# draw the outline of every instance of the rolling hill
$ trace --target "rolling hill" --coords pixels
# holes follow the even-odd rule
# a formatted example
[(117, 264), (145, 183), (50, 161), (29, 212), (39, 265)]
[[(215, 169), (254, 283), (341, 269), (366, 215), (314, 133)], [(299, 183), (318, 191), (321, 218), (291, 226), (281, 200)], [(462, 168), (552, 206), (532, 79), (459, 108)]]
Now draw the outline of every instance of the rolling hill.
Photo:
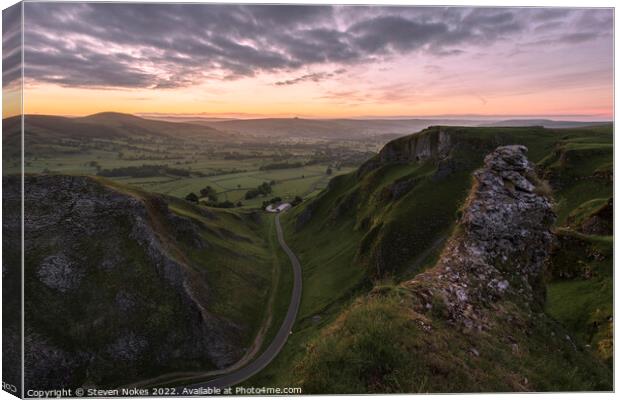
[[(83, 140), (88, 139), (132, 139), (150, 137), (180, 139), (199, 138), (221, 140), (230, 136), (210, 127), (193, 124), (151, 120), (126, 114), (106, 112), (92, 115), (85, 117), (71, 118), (59, 116), (39, 115), (24, 115), (24, 124), (27, 144), (39, 144), (50, 140), (65, 139)], [(21, 118), (17, 116), (3, 119), (3, 140), (11, 143), (19, 137), (21, 126)]]
[[(332, 179), (327, 189), (286, 216), (284, 226), (293, 248), (304, 267), (304, 291), (297, 328), (283, 354), (254, 384), (297, 382), (312, 392), (337, 392), (345, 390), (345, 380), (353, 392), (419, 391), (448, 389), (452, 391), (531, 390), (563, 390), (607, 387), (611, 375), (612, 277), (611, 233), (601, 219), (610, 217), (603, 207), (613, 195), (612, 176), (612, 135), (610, 126), (568, 129), (548, 129), (540, 127), (500, 128), (436, 126), (389, 142), (379, 154), (353, 173)], [(547, 361), (532, 353), (543, 351), (548, 345), (540, 335), (548, 335), (556, 319), (563, 327), (580, 353), (573, 356), (562, 343), (553, 345), (561, 355), (549, 364), (561, 369), (573, 363), (580, 372), (579, 385), (550, 370), (535, 377), (528, 372), (526, 381), (511, 383), (511, 377), (520, 374), (517, 360), (478, 360), (477, 336), (437, 339), (445, 342), (425, 343), (409, 337), (414, 333), (404, 327), (417, 323), (404, 316), (411, 310), (402, 304), (409, 295), (405, 283), (435, 266), (452, 235), (463, 229), (459, 222), (469, 203), (465, 200), (472, 189), (472, 173), (483, 165), (484, 157), (498, 147), (513, 144), (526, 145), (533, 168), (551, 185), (541, 184), (540, 190), (551, 194), (557, 219), (552, 228), (560, 244), (549, 250), (551, 264), (546, 268), (547, 300), (535, 313), (545, 312), (545, 322), (535, 326), (533, 336), (517, 346), (533, 357), (522, 361), (537, 364)], [(500, 377), (481, 376), (477, 382), (448, 382), (456, 372), (450, 365), (460, 363), (464, 380), (469, 372), (478, 379), (477, 364), (496, 369), (495, 362), (507, 366)], [(414, 350), (429, 345), (438, 346), (430, 354), (447, 365), (412, 364), (396, 356), (407, 350), (405, 360), (413, 360), (421, 356)], [(407, 367), (434, 370), (440, 376), (402, 375)], [(443, 351), (461, 353), (460, 359), (454, 359)], [(594, 234), (583, 227), (603, 226)], [(352, 365), (348, 360), (364, 360), (362, 366)], [(408, 350), (399, 349), (399, 343), (407, 343)], [(307, 349), (300, 355), (296, 350), (300, 345)], [(370, 356), (378, 351), (386, 357)]]
[(209, 126), (219, 130), (252, 136), (261, 136), (323, 138), (357, 138), (376, 135), (406, 135), (435, 125), (508, 127), (541, 126), (548, 128), (561, 128), (582, 127), (602, 124), (597, 122), (557, 121), (545, 119), (522, 119), (486, 122), (481, 120), (471, 119), (414, 118), (408, 119), (314, 119), (292, 118), (265, 118), (261, 119), (232, 119), (228, 120), (190, 119), (186, 120), (187, 123)]
[(169, 122), (143, 118), (128, 114), (106, 112), (75, 119), (75, 122), (105, 126), (116, 129), (128, 135), (135, 134), (141, 135), (166, 136), (176, 138), (189, 138), (196, 137), (212, 139), (223, 139), (229, 135), (224, 135), (221, 131), (208, 127), (198, 127), (194, 124), (190, 124), (183, 122)]
[(513, 127), (536, 126), (541, 126), (547, 128), (571, 128), (588, 127), (600, 125), (608, 125), (612, 123), (608, 121), (598, 122), (572, 121), (560, 121), (545, 119), (513, 119), (509, 120), (496, 121), (489, 123), (481, 124), (478, 126), (485, 127)]
[[(249, 137), (280, 137), (348, 139), (379, 135), (406, 135), (434, 125), (504, 127), (531, 126), (541, 126), (549, 128), (560, 128), (583, 127), (604, 124), (596, 122), (558, 121), (543, 119), (521, 119), (487, 122), (471, 119), (326, 119), (281, 118), (239, 119), (188, 118), (171, 116), (143, 118), (135, 115), (112, 112), (105, 112), (83, 117), (71, 118), (59, 116), (37, 115), (26, 115), (24, 120), (27, 136), (34, 144), (50, 139), (80, 139), (88, 138), (109, 139), (151, 137), (182, 139), (200, 138), (219, 141), (230, 140), (230, 134)], [(20, 117), (12, 117), (3, 120), (4, 140), (14, 140), (15, 135), (19, 135)]]
[(262, 119), (252, 119), (221, 121), (214, 122), (210, 121), (199, 122), (195, 120), (191, 122), (209, 126), (219, 130), (233, 132), (246, 135), (263, 136), (323, 138), (356, 138), (374, 135), (407, 134), (423, 129), (430, 125), (436, 125), (440, 123), (460, 125), (476, 125), (479, 121), (456, 120), (452, 121), (428, 119), (343, 119), (314, 119), (292, 118), (266, 118)]

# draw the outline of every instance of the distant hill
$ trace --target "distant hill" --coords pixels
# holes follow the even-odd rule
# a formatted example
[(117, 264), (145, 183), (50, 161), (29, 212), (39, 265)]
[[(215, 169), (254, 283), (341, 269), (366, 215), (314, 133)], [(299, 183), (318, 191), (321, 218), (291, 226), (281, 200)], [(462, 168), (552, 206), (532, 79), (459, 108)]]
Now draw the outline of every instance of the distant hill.
[[(264, 119), (255, 119), (220, 121), (204, 121), (199, 123), (223, 131), (233, 132), (246, 135), (285, 137), (283, 136), (302, 137), (327, 138), (353, 138), (363, 136), (394, 134), (410, 134), (432, 125), (450, 125), (473, 126), (478, 125), (484, 121), (470, 120), (423, 119), (313, 119), (291, 118), (266, 118)], [(198, 123), (196, 120), (190, 123)]]
[(181, 115), (140, 114), (137, 114), (137, 116), (147, 119), (154, 120), (166, 121), (171, 122), (182, 122), (200, 124), (210, 123), (214, 122), (229, 121), (237, 119), (235, 118), (206, 117), (199, 116)]
[(582, 121), (561, 121), (545, 119), (512, 119), (508, 120), (496, 121), (479, 125), (482, 127), (508, 127), (531, 126), (541, 126), (547, 128), (575, 128), (609, 124), (612, 122)]
[[(146, 136), (155, 137), (187, 138), (196, 137), (218, 140), (225, 138), (229, 135), (207, 126), (199, 126), (195, 124), (179, 123), (146, 119), (129, 114), (106, 112), (83, 117), (74, 118), (46, 115), (25, 115), (24, 122), (28, 140), (38, 143), (44, 142), (48, 139), (78, 139), (91, 138), (108, 139)], [(20, 133), (20, 116), (3, 119), (3, 140), (9, 140)]]
[[(320, 119), (284, 118), (240, 119), (206, 118), (191, 116), (154, 116), (146, 118), (133, 115), (113, 112), (105, 112), (83, 117), (72, 118), (48, 115), (25, 115), (25, 126), (29, 139), (39, 143), (49, 138), (58, 139), (82, 139), (86, 137), (106, 139), (147, 136), (181, 138), (199, 138), (217, 140), (228, 140), (231, 134), (252, 137), (287, 137), (341, 139), (383, 135), (392, 137), (411, 134), (431, 126), (507, 127), (530, 126), (540, 126), (548, 128), (574, 128), (608, 124), (604, 122), (562, 121), (543, 119), (514, 119), (499, 121), (486, 121), (471, 119), (443, 119), (439, 118), (407, 119)], [(3, 119), (4, 140), (19, 134), (20, 124), (19, 116)]]
[(255, 136), (326, 138), (352, 138), (379, 135), (404, 135), (419, 131), (428, 127), (440, 125), (447, 126), (511, 127), (526, 126), (542, 126), (548, 128), (574, 128), (605, 124), (605, 122), (560, 121), (545, 119), (516, 119), (497, 121), (486, 121), (471, 119), (414, 118), (410, 119), (320, 119), (286, 118), (238, 119), (205, 119), (193, 117), (182, 120), (186, 123), (212, 127), (218, 130), (244, 135)]

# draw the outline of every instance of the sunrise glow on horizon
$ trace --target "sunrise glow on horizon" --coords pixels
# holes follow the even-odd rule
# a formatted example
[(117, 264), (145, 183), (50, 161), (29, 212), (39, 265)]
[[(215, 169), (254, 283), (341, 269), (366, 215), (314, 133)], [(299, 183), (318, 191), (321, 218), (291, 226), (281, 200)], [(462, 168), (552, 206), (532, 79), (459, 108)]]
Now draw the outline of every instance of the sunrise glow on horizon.
[(316, 118), (422, 116), (549, 116), (561, 119), (610, 120), (613, 116), (613, 10), (607, 9), (426, 7), (278, 6), (131, 4), (25, 3), (25, 54), (24, 113), (33, 114), (84, 115), (107, 111), (132, 113), (193, 114), (218, 117), (297, 117)]

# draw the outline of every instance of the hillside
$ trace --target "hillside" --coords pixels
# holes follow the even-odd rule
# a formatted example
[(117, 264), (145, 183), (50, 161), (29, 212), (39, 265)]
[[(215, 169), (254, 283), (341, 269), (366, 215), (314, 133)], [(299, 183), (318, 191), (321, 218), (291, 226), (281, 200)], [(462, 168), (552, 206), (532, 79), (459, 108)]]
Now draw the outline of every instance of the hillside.
[[(343, 310), (374, 288), (404, 282), (435, 264), (448, 238), (454, 230), (466, 197), (472, 186), (472, 173), (482, 165), (484, 156), (502, 145), (521, 144), (529, 148), (528, 157), (536, 166), (537, 172), (550, 182), (557, 220), (553, 230), (579, 236), (584, 245), (572, 249), (580, 256), (579, 270), (591, 271), (567, 275), (549, 273), (548, 295), (545, 311), (573, 332), (581, 346), (590, 346), (601, 360), (609, 361), (611, 334), (611, 283), (612, 259), (608, 245), (612, 236), (596, 236), (578, 233), (567, 221), (576, 213), (586, 220), (613, 195), (611, 174), (612, 136), (610, 126), (574, 129), (445, 127), (437, 126), (392, 141), (355, 173), (334, 178), (322, 193), (286, 216), (286, 230), (304, 268), (304, 292), (297, 329), (280, 360), (255, 381), (260, 384), (285, 382), (291, 377), (288, 372), (300, 359), (291, 348), (302, 346), (318, 337), (320, 331), (336, 320)], [(563, 247), (553, 246), (549, 271), (568, 268)]]
[(487, 122), (475, 119), (428, 118), (388, 119), (320, 119), (286, 118), (236, 119), (223, 120), (187, 118), (188, 119), (167, 117), (171, 121), (182, 120), (188, 123), (212, 127), (218, 130), (251, 136), (319, 138), (361, 138), (376, 135), (405, 135), (436, 125), (469, 126), (509, 127), (540, 126), (550, 128), (564, 128), (583, 127), (602, 124), (597, 122), (560, 121), (545, 119), (521, 119)]
[(94, 124), (116, 128), (128, 134), (150, 134), (154, 136), (160, 135), (179, 138), (177, 137), (181, 136), (185, 138), (198, 137), (216, 139), (222, 139), (226, 136), (221, 131), (208, 127), (199, 127), (193, 124), (182, 122), (172, 122), (148, 119), (128, 114), (109, 112), (104, 112), (80, 118), (76, 118), (75, 121), (81, 123)]
[[(147, 138), (181, 139), (196, 138), (218, 140), (225, 139), (228, 135), (218, 131), (214, 128), (192, 124), (151, 120), (126, 114), (108, 112), (96, 114), (87, 117), (71, 118), (59, 116), (41, 115), (24, 115), (25, 140), (28, 147), (34, 147), (54, 143), (60, 139), (80, 141), (97, 139), (104, 140), (117, 140), (122, 139), (134, 141)], [(3, 119), (3, 141), (6, 147), (13, 148), (18, 148), (16, 141), (20, 140), (21, 118), (17, 116)]]
[[(55, 388), (61, 383), (69, 387), (92, 386), (108, 388), (169, 372), (214, 370), (230, 366), (239, 360), (253, 347), (262, 344), (255, 341), (258, 331), (268, 329), (269, 300), (277, 252), (269, 243), (268, 222), (255, 214), (212, 211), (172, 198), (144, 193), (103, 179), (50, 175), (27, 175), (25, 179), (25, 339), (26, 387)], [(4, 177), (3, 228), (8, 237), (19, 237), (19, 176)], [(5, 248), (3, 273), (11, 274), (20, 263), (19, 247), (13, 246)]]
[[(578, 349), (566, 331), (543, 313), (544, 297), (544, 268), (553, 240), (550, 229), (555, 217), (545, 189), (525, 156), (527, 149), (522, 146), (500, 147), (485, 158), (484, 167), (474, 174), (474, 182), (455, 230), (434, 267), (399, 285), (378, 287), (367, 296), (359, 299), (307, 346), (306, 354), (295, 367), (296, 382), (311, 393), (424, 392), (550, 391), (563, 390), (611, 390), (611, 382), (604, 366), (582, 349)], [(569, 369), (574, 371), (569, 377), (564, 373)]]

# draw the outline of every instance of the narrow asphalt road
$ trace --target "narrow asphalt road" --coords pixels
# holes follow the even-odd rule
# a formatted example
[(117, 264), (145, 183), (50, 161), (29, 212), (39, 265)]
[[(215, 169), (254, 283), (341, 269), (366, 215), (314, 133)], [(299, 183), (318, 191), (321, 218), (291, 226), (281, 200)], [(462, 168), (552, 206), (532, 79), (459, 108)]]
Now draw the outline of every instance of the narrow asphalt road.
[(280, 352), (287, 340), (296, 319), (301, 299), (302, 285), (301, 265), (295, 255), (285, 242), (280, 222), (280, 218), (281, 214), (277, 214), (275, 218), (275, 222), (278, 241), (281, 247), (290, 259), (294, 275), (294, 281), (290, 304), (285, 318), (280, 328), (274, 338), (272, 342), (262, 354), (245, 366), (235, 371), (218, 377), (203, 383), (199, 383), (177, 388), (177, 393), (181, 395), (184, 388), (190, 389), (209, 388), (226, 388), (240, 383), (264, 369)]

